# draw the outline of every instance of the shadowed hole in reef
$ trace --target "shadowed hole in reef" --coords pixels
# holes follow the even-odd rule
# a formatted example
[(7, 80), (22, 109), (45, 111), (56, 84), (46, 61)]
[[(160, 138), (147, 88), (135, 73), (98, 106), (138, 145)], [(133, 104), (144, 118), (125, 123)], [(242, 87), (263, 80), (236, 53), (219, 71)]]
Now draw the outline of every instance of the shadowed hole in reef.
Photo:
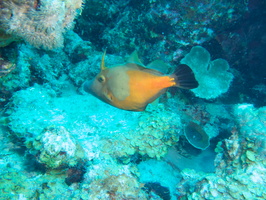
[(201, 150), (196, 148), (189, 143), (185, 137), (180, 137), (180, 139), (178, 143), (173, 147), (168, 150), (168, 152), (164, 158), (164, 160), (179, 170), (182, 170), (186, 168), (190, 169), (194, 169), (196, 171), (200, 171), (208, 173), (211, 173), (215, 171), (214, 162), (214, 161), (216, 154), (212, 145), (206, 149), (205, 150)]
[(170, 191), (167, 187), (161, 186), (161, 184), (157, 182), (148, 182), (147, 184), (146, 182), (143, 188), (143, 189), (146, 193), (151, 194), (153, 192), (157, 195), (164, 200), (171, 200)]
[(138, 164), (142, 162), (143, 161), (147, 160), (150, 158), (146, 155), (142, 155), (138, 153), (134, 153), (133, 155), (129, 156), (125, 156), (117, 157), (117, 162), (121, 164), (128, 164), (129, 162), (134, 164)]
[[(9, 145), (8, 147), (9, 151), (15, 152), (16, 153), (21, 156), (25, 155), (27, 149), (24, 143), (25, 143), (26, 139), (23, 137), (18, 137), (12, 134), (8, 135), (10, 136), (7, 136), (9, 141)], [(8, 129), (7, 131), (9, 131)]]
[(65, 179), (65, 183), (69, 186), (73, 183), (79, 183), (83, 181), (84, 179), (84, 175), (86, 172), (86, 168), (82, 165), (84, 164), (79, 164), (81, 165), (78, 165), (74, 167), (69, 168), (67, 171), (67, 178)]
[[(8, 150), (17, 154), (22, 157), (23, 157), (23, 169), (28, 172), (39, 172), (43, 174), (46, 172), (46, 169), (44, 165), (40, 163), (36, 160), (36, 156), (31, 154), (25, 145), (26, 140), (25, 137), (18, 137), (14, 134), (7, 135), (9, 143), (8, 144)], [(9, 163), (6, 165), (11, 167), (13, 166)], [(7, 131), (9, 131), (9, 129), (4, 129)]]
[(25, 169), (26, 171), (31, 172), (39, 172), (43, 174), (47, 173), (46, 172), (46, 168), (45, 165), (40, 163), (37, 161), (35, 156), (31, 154), (26, 153), (25, 158), (26, 158), (24, 164), (26, 168)]

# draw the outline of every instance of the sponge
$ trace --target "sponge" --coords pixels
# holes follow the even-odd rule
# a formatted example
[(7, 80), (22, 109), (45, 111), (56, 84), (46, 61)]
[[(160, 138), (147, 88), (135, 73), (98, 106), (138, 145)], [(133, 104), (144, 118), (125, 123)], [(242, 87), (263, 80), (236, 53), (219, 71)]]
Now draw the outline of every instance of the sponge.
[(204, 48), (200, 46), (194, 46), (191, 50), (180, 62), (187, 65), (192, 69), (199, 84), (198, 88), (191, 90), (195, 95), (201, 98), (209, 99), (213, 99), (218, 97), (223, 93), (227, 92), (233, 79), (233, 74), (229, 72), (229, 65), (227, 61), (221, 58), (211, 61), (211, 57), (209, 52)]

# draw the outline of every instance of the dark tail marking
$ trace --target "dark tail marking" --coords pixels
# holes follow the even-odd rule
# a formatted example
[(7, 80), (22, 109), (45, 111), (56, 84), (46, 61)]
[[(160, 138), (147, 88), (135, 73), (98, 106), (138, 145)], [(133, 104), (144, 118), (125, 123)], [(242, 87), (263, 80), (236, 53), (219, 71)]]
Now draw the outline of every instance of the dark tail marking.
[(184, 89), (192, 89), (197, 88), (199, 84), (198, 84), (197, 80), (196, 80), (193, 72), (189, 66), (184, 64), (180, 64), (174, 72), (173, 77), (175, 78), (176, 86)]

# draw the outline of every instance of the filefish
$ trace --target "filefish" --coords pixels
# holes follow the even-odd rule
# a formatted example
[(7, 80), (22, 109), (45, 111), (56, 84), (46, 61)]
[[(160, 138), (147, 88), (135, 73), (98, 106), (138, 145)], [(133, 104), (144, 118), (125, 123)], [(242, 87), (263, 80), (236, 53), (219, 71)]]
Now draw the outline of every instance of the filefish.
[(93, 79), (89, 81), (88, 80), (84, 82), (83, 87), (85, 91), (93, 95), (104, 102), (121, 109), (132, 111), (143, 111), (149, 103), (151, 103), (161, 95), (166, 92), (167, 88), (172, 87), (177, 87), (185, 89), (192, 89), (198, 87), (198, 83), (191, 68), (184, 64), (179, 65), (176, 69), (173, 74), (167, 75), (155, 69), (159, 67), (158, 65), (163, 65), (163, 61), (155, 61), (145, 67), (139, 59), (135, 50), (125, 64), (120, 64), (106, 68), (104, 60), (106, 52), (103, 54), (100, 67), (101, 69), (100, 73)]

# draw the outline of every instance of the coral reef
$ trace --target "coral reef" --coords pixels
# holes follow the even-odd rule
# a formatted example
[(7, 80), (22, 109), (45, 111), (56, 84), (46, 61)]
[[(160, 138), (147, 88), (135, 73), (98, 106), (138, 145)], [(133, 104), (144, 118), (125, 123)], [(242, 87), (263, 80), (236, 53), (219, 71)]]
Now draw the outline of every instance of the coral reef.
[[(197, 172), (189, 170), (183, 170), (182, 172), (183, 180), (179, 183), (178, 190), (180, 192), (180, 196), (185, 196), (189, 199), (209, 199), (214, 197), (216, 199), (265, 199), (266, 195), (264, 188), (263, 188), (266, 182), (265, 159), (266, 152), (265, 151), (266, 132), (265, 128), (266, 116), (265, 114), (266, 108), (264, 107), (256, 109), (251, 105), (244, 104), (246, 105), (236, 105), (234, 109), (234, 114), (238, 128), (233, 128), (231, 137), (218, 143), (216, 150), (217, 154), (215, 160), (216, 170), (215, 174), (200, 174)], [(189, 191), (183, 187), (187, 184), (191, 187)]]
[[(0, 5), (0, 10), (1, 16), (0, 21), (1, 23), (0, 30), (4, 31), (1, 37), (2, 41), (6, 38), (11, 41), (11, 39), (6, 37), (9, 35), (16, 38), (22, 38), (29, 43), (37, 48), (41, 48), (49, 50), (61, 47), (63, 47), (63, 33), (68, 29), (72, 28), (73, 21), (78, 12), (76, 11), (82, 8), (82, 0), (77, 0), (71, 1), (67, 0), (61, 1), (57, 0), (23, 1), (14, 1), (3, 1)], [(0, 44), (4, 46), (3, 42)], [(8, 41), (6, 45), (10, 42)]]
[[(125, 177), (120, 173), (126, 170), (126, 165), (118, 165), (119, 159), (124, 164), (130, 163), (133, 155), (137, 153), (148, 158), (154, 158), (161, 159), (166, 153), (168, 148), (172, 146), (178, 141), (182, 125), (181, 124), (179, 115), (166, 110), (163, 105), (156, 106), (150, 105), (146, 112), (138, 113), (119, 110), (94, 99), (91, 95), (76, 95), (75, 93), (60, 97), (56, 97), (56, 93), (51, 89), (36, 85), (35, 86), (15, 93), (7, 111), (10, 121), (9, 126), (12, 131), (11, 134), (24, 139), (28, 152), (35, 156), (38, 161), (43, 164), (49, 169), (65, 168), (74, 167), (82, 160), (93, 161), (84, 178), (84, 183), (90, 182), (89, 187), (95, 191), (102, 190), (102, 193), (92, 192), (88, 195), (94, 196), (101, 195), (106, 198), (112, 195), (124, 197), (130, 197), (134, 194), (144, 195), (140, 185), (135, 177), (136, 181), (131, 183), (138, 184), (132, 188), (115, 192), (113, 188), (119, 187), (120, 177), (117, 181), (118, 186), (113, 185), (106, 189), (107, 186), (102, 185), (103, 180), (107, 181), (111, 175), (121, 175), (121, 179), (128, 181), (132, 181), (131, 172), (137, 174), (136, 170), (130, 169)], [(79, 155), (78, 144), (84, 148), (84, 155)], [(30, 108), (32, 110), (31, 117), (25, 115)], [(93, 109), (92, 114), (86, 111)], [(100, 188), (96, 190), (96, 185)], [(70, 180), (66, 182), (70, 184)], [(75, 141), (72, 136), (76, 138)]]
[[(255, 1), (217, 1), (197, 0), (192, 2), (177, 0), (143, 0), (87, 1), (82, 14), (77, 20), (76, 33), (70, 30), (74, 19), (81, 11), (82, 0), (2, 0), (0, 6), (0, 94), (0, 199), (40, 199), (106, 200), (125, 199), (165, 199), (266, 199), (265, 188), (266, 132), (266, 117), (264, 84), (265, 48), (265, 14), (262, 3), (258, 13), (253, 13)], [(108, 66), (124, 62), (128, 54), (135, 50), (141, 52), (144, 64), (155, 59), (160, 59), (170, 64), (165, 70), (169, 74), (187, 53), (183, 61), (190, 63), (201, 85), (200, 90), (191, 92), (172, 88), (156, 102), (148, 107), (145, 112), (137, 113), (120, 110), (105, 104), (90, 95), (84, 93), (80, 87), (84, 80), (95, 76), (99, 70), (101, 54), (107, 48), (106, 62)], [(205, 138), (203, 146), (198, 144), (199, 139)], [(12, 42), (24, 39), (27, 43)], [(216, 58), (225, 58), (230, 64), (230, 68), (225, 60)], [(233, 72), (235, 79), (232, 85)]]
[[(176, 182), (169, 185), (168, 181), (164, 182), (162, 177), (154, 176), (155, 172), (144, 178), (144, 174), (151, 170), (136, 168), (132, 161), (134, 156), (139, 155), (140, 167), (146, 164), (140, 161), (154, 158), (158, 160), (162, 159), (170, 148), (178, 143), (184, 127), (188, 120), (201, 125), (210, 138), (216, 137), (220, 133), (216, 129), (224, 123), (223, 119), (232, 119), (229, 115), (225, 106), (220, 104), (208, 104), (204, 103), (188, 106), (182, 101), (175, 98), (169, 99), (167, 104), (150, 105), (145, 112), (137, 113), (124, 111), (113, 108), (97, 100), (89, 95), (77, 95), (75, 86), (65, 79), (56, 80), (56, 77), (60, 76), (59, 68), (53, 69), (56, 65), (51, 58), (61, 52), (39, 56), (28, 61), (21, 56), (21, 60), (25, 60), (29, 63), (36, 63), (40, 61), (35, 67), (43, 74), (42, 80), (46, 80), (48, 84), (40, 85), (36, 84), (32, 87), (15, 92), (6, 110), (10, 134), (24, 139), (28, 152), (35, 156), (38, 161), (46, 166), (51, 171), (62, 168), (66, 169), (66, 173), (60, 177), (60, 181), (56, 184), (56, 188), (64, 193), (64, 198), (71, 197), (113, 199), (120, 198), (159, 199), (159, 188), (145, 193), (142, 184), (153, 184), (157, 183), (162, 187), (169, 189), (171, 196), (186, 196), (192, 199), (211, 196), (203, 190), (207, 186), (215, 195), (216, 189), (211, 187), (220, 178), (227, 184), (226, 175), (232, 170), (232, 183), (236, 178), (234, 173), (236, 169), (230, 165), (228, 154), (236, 162), (242, 159), (253, 160), (257, 159), (255, 151), (250, 149), (244, 151), (240, 149), (242, 145), (246, 146), (249, 143), (243, 143), (240, 134), (220, 142), (217, 148), (218, 153), (215, 163), (217, 167), (216, 174), (207, 174), (185, 170), (176, 174)], [(41, 183), (46, 179), (42, 176), (36, 184), (36, 188), (43, 187), (40, 191), (46, 191), (41, 194), (37, 193), (26, 194), (23, 190), (13, 193), (17, 197), (21, 192), (25, 197), (40, 196), (40, 199), (53, 198), (56, 194), (55, 190), (50, 187), (55, 183), (51, 180)], [(250, 116), (263, 116), (264, 109), (257, 110), (251, 106), (239, 105), (235, 109), (235, 114), (240, 121), (236, 121), (240, 126), (243, 133), (248, 129), (244, 126), (250, 118), (244, 118), (240, 116), (249, 116), (249, 112), (254, 114)], [(83, 44), (81, 39), (77, 46), (67, 47), (61, 53), (65, 55), (84, 55), (89, 58), (90, 43)], [(88, 59), (70, 62), (67, 58), (65, 62), (76, 68), (78, 72), (71, 71), (73, 79), (88, 66), (82, 66)], [(74, 85), (78, 85), (87, 76), (93, 76), (94, 69), (97, 73), (98, 66), (95, 61), (100, 53), (95, 52), (95, 58), (88, 62), (96, 63), (91, 72), (77, 80)], [(84, 155), (80, 156), (72, 153), (71, 149), (77, 148), (77, 143), (84, 148)], [(80, 159), (89, 161), (90, 165), (86, 167), (86, 173), (79, 166)], [(32, 55), (38, 52), (22, 44), (21, 49), (26, 48), (23, 52), (27, 53), (26, 49), (30, 49), (27, 55)], [(122, 59), (118, 56), (110, 56), (110, 62), (115, 62), (115, 58)], [(68, 39), (77, 38), (75, 34), (70, 34)], [(228, 171), (222, 173), (224, 162)], [(189, 192), (184, 188), (184, 184), (191, 187)], [(64, 192), (68, 190), (67, 185), (72, 188), (70, 192)], [(153, 168), (156, 164), (146, 163)], [(249, 127), (256, 126), (250, 122)], [(259, 117), (261, 124), (264, 118)], [(179, 193), (174, 192), (176, 186)], [(217, 196), (226, 194), (219, 192)], [(167, 163), (174, 164), (170, 159)], [(237, 168), (237, 173), (243, 173)], [(128, 184), (127, 188), (121, 182)], [(73, 192), (76, 186), (80, 188)], [(27, 181), (24, 188), (28, 188)], [(16, 68), (10, 74), (15, 73)], [(58, 93), (61, 84), (63, 86)], [(31, 115), (27, 115), (30, 109)], [(67, 147), (63, 145), (67, 141)], [(262, 150), (259, 146), (256, 150)], [(246, 174), (247, 178), (252, 174)], [(58, 81), (55, 85), (53, 80)], [(57, 128), (48, 127), (53, 125)], [(196, 196), (199, 191), (200, 197)], [(196, 183), (198, 187), (194, 190)], [(201, 159), (206, 159), (203, 155)]]
[(167, 152), (168, 148), (172, 146), (177, 143), (181, 134), (182, 124), (181, 124), (179, 115), (166, 110), (162, 104), (157, 107), (149, 105), (145, 112), (141, 113), (137, 122), (137, 126), (132, 130), (127, 132), (127, 134), (120, 135), (112, 140), (108, 140), (108, 144), (107, 149), (110, 149), (110, 146), (114, 146), (113, 150), (108, 152), (111, 153), (116, 157), (122, 159), (124, 164), (130, 162), (131, 156), (136, 153), (137, 153), (143, 156), (147, 156), (151, 158), (161, 159)]
[[(74, 31), (81, 32), (81, 36), (84, 40), (88, 40), (92, 42), (95, 47), (102, 48), (103, 45), (108, 47), (109, 52), (123, 55), (127, 52), (136, 49), (149, 60), (153, 60), (159, 58), (169, 61), (174, 61), (179, 60), (185, 54), (187, 50), (186, 46), (200, 45), (206, 41), (211, 39), (225, 27), (229, 27), (240, 20), (242, 15), (247, 12), (247, 4), (237, 1), (233, 1), (224, 0), (217, 2), (204, 0), (204, 1), (197, 0), (192, 2), (188, 2), (181, 0), (174, 0), (170, 2), (166, 0), (154, 1), (145, 0), (127, 1), (120, 0), (109, 2), (102, 0), (97, 1), (93, 1), (85, 5), (83, 14), (77, 20), (77, 25)], [(89, 11), (94, 10), (94, 12)]]
[[(63, 126), (67, 128), (70, 132), (74, 131), (76, 132), (90, 130), (95, 134), (99, 134), (104, 141), (105, 149), (117, 158), (124, 157), (125, 161), (129, 161), (131, 156), (136, 153), (158, 159), (162, 157), (166, 154), (168, 148), (175, 144), (178, 140), (181, 133), (182, 125), (178, 114), (166, 110), (162, 104), (158, 106), (150, 105), (145, 113), (129, 113), (114, 109), (120, 116), (109, 113), (112, 111), (106, 113), (105, 109), (109, 106), (96, 101), (94, 112), (104, 116), (106, 114), (110, 118), (103, 121), (98, 121), (88, 114), (85, 110), (91, 110), (93, 99), (90, 95), (76, 96), (75, 93), (67, 97), (56, 98), (56, 92), (50, 88), (44, 88), (36, 84), (34, 87), (19, 91), (14, 94), (10, 103), (9, 108), (6, 112), (10, 121), (9, 126), (15, 135), (19, 137), (27, 137), (26, 141), (32, 137), (36, 137), (41, 134), (44, 128), (52, 125)], [(25, 111), (33, 108), (30, 118)], [(70, 123), (75, 119), (79, 121), (79, 125)], [(112, 125), (111, 120), (116, 121), (117, 125)], [(68, 107), (73, 102), (75, 102), (74, 107)], [(119, 117), (125, 116), (123, 122)], [(80, 105), (78, 110), (75, 105)], [(31, 125), (34, 121), (34, 126)], [(124, 130), (127, 130), (126, 135)]]
[[(237, 105), (234, 109), (234, 115), (238, 129), (232, 129), (233, 134), (230, 138), (222, 140), (216, 148), (217, 155), (215, 160), (216, 172), (211, 174), (205, 174), (185, 169), (181, 170), (181, 176), (177, 174), (176, 183), (170, 185), (155, 175), (144, 177), (149, 170), (145, 167), (137, 170), (130, 164), (133, 155), (137, 153), (147, 158), (154, 158), (161, 159), (166, 153), (169, 148), (177, 143), (183, 127), (181, 123), (180, 111), (175, 113), (169, 111), (161, 104), (149, 106), (146, 112), (136, 113), (119, 110), (109, 106), (99, 101), (93, 101), (91, 95), (83, 95), (69, 94), (64, 97), (56, 97), (55, 91), (36, 85), (28, 89), (16, 92), (9, 110), (10, 128), (18, 137), (26, 137), (26, 143), (29, 151), (36, 155), (39, 161), (51, 168), (71, 166), (66, 180), (69, 185), (82, 181), (81, 191), (92, 198), (130, 198), (134, 196), (146, 199), (148, 194), (143, 193), (141, 184), (137, 181), (139, 176), (142, 183), (159, 183), (163, 187), (169, 188), (172, 195), (176, 184), (178, 189), (177, 196), (185, 196), (190, 199), (203, 199), (211, 196), (222, 197), (226, 196), (230, 199), (237, 198), (259, 197), (265, 194), (260, 193), (261, 187), (251, 184), (264, 183), (263, 178), (256, 178), (257, 174), (264, 174), (263, 168), (265, 160), (265, 128), (265, 108), (256, 109), (251, 105)], [(183, 110), (188, 115), (196, 114), (194, 120), (203, 123), (218, 123), (216, 118), (229, 118), (228, 113), (220, 106), (221, 112), (216, 114), (218, 105), (208, 105), (197, 109)], [(74, 170), (79, 158), (92, 160), (83, 179), (71, 179), (70, 172), (79, 173)], [(74, 153), (63, 153), (78, 147), (73, 139), (69, 140), (69, 133), (62, 125), (68, 129), (84, 149), (84, 156), (64, 157)], [(22, 116), (30, 105), (37, 110), (31, 112), (32, 118)], [(251, 192), (242, 192), (236, 193), (234, 189), (245, 187), (252, 188)], [(54, 139), (58, 137), (67, 139), (67, 148), (63, 148), (64, 141)], [(43, 128), (55, 123), (57, 128), (50, 128), (42, 132)], [(121, 181), (128, 182), (129, 187), (122, 187)], [(93, 116), (87, 113), (88, 106), (92, 109)], [(228, 182), (232, 183), (232, 191), (227, 189)], [(79, 110), (70, 105), (74, 103), (79, 106)], [(150, 164), (151, 161), (146, 164), (154, 169), (155, 164)], [(189, 191), (183, 187), (187, 185), (191, 187)], [(118, 160), (122, 161), (124, 165), (116, 163)], [(144, 166), (146, 162), (141, 162), (140, 166)], [(41, 156), (42, 152), (46, 152), (45, 156)], [(152, 197), (157, 194), (149, 193)], [(46, 116), (42, 120), (39, 116)], [(251, 180), (247, 184), (244, 180)], [(168, 163), (174, 163), (170, 159)], [(185, 108), (180, 105), (181, 110)], [(205, 188), (209, 188), (207, 193)]]

